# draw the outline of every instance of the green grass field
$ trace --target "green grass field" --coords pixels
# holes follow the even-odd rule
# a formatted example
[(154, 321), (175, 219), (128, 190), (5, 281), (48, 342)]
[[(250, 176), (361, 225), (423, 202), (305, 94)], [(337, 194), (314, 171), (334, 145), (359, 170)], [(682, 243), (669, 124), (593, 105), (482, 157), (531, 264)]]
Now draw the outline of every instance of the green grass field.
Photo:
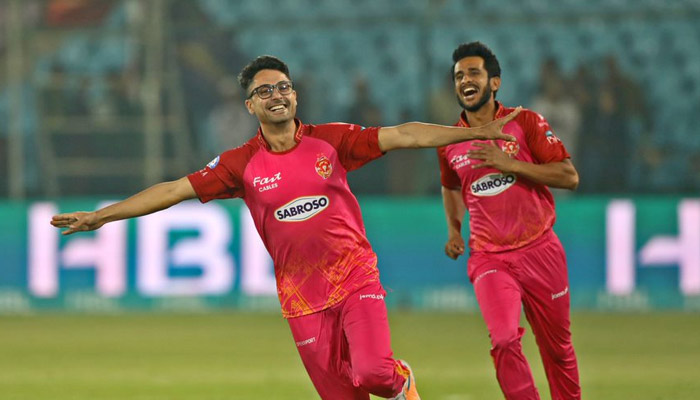
[[(109, 316), (49, 314), (30, 316), (0, 316), (0, 399), (79, 400), (113, 399), (156, 400), (248, 399), (318, 399), (298, 358), (286, 324), (278, 314), (217, 313), (197, 315), (175, 314), (132, 314)], [(575, 343), (579, 357), (584, 399), (666, 400), (700, 399), (700, 315), (675, 313), (633, 314), (602, 314), (576, 313), (573, 317)], [(441, 313), (437, 314), (393, 312), (390, 316), (396, 356), (409, 360), (415, 370), (422, 397), (428, 400), (478, 400), (501, 399), (488, 353), (488, 339), (480, 316), (473, 314)], [(529, 328), (524, 345), (543, 398), (550, 398)]]

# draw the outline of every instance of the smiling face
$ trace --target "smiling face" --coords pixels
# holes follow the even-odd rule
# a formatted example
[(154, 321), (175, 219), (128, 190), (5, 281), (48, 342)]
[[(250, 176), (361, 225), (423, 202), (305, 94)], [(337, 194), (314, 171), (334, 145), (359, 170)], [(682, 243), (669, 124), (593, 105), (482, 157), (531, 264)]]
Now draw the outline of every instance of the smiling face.
[(462, 108), (470, 112), (476, 112), (485, 104), (494, 99), (494, 93), (500, 88), (500, 77), (496, 76), (491, 78), (488, 77), (488, 73), (484, 66), (484, 59), (478, 56), (469, 56), (461, 59), (455, 63), (454, 70), (454, 81), (456, 97)]
[[(283, 124), (295, 118), (297, 105), (296, 92), (293, 90), (289, 93), (285, 95), (280, 93), (279, 88), (274, 88), (270, 97), (263, 99), (257, 94), (254, 94), (244, 102), (250, 114), (255, 114), (261, 124)], [(256, 89), (263, 85), (276, 85), (281, 82), (287, 82), (291, 79), (281, 71), (269, 69), (264, 69), (257, 72), (248, 88), (248, 97)]]

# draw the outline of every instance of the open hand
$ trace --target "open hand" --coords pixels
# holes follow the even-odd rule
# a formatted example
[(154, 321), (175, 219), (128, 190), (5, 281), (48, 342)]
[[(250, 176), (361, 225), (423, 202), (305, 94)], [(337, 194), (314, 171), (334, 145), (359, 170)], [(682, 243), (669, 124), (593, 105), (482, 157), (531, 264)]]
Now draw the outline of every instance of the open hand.
[(518, 106), (514, 111), (503, 117), (499, 118), (480, 127), (476, 139), (487, 140), (495, 140), (516, 141), (515, 137), (511, 135), (503, 133), (502, 131), (505, 125), (512, 120), (522, 111), (522, 107)]
[(483, 160), (482, 162), (477, 164), (473, 164), (471, 168), (475, 169), (487, 167), (491, 167), (499, 170), (503, 173), (507, 173), (512, 172), (512, 166), (515, 161), (506, 154), (493, 140), (489, 142), (479, 143), (473, 143), (473, 148), (467, 152), (467, 156), (471, 159)]
[(105, 222), (100, 222), (95, 212), (75, 212), (71, 213), (68, 213), (56, 215), (52, 217), (51, 224), (58, 228), (69, 228), (61, 233), (64, 235), (68, 235), (80, 231), (91, 231), (100, 228)]

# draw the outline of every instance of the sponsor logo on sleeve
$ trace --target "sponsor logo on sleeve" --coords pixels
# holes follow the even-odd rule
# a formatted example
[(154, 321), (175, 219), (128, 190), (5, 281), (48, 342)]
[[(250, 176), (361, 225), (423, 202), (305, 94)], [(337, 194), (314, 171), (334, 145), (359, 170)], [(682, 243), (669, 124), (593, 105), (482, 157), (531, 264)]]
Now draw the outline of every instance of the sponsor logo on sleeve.
[(550, 130), (549, 130), (545, 132), (545, 134), (547, 141), (551, 144), (555, 144), (562, 141)]
[(513, 174), (491, 173), (482, 177), (473, 183), (471, 185), (471, 193), (477, 196), (492, 196), (500, 194), (516, 183), (516, 176)]
[(278, 221), (285, 222), (296, 222), (308, 220), (321, 212), (327, 208), (329, 204), (329, 199), (325, 196), (307, 196), (295, 199), (279, 208), (275, 212), (275, 217)]
[(323, 154), (319, 154), (315, 164), (315, 170), (324, 180), (330, 177), (333, 172), (333, 166), (330, 160)]
[(220, 156), (217, 156), (211, 161), (207, 164), (207, 167), (211, 168), (209, 169), (213, 169), (219, 164), (220, 158)]

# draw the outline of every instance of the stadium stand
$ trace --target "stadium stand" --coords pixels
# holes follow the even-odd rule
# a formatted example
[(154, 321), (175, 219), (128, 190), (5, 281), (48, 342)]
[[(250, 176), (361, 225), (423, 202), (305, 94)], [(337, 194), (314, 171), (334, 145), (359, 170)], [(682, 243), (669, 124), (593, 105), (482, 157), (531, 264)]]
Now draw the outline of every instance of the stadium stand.
[[(319, 122), (344, 120), (353, 101), (353, 85), (358, 75), (368, 79), (372, 100), (382, 108), (383, 124), (398, 124), (402, 119), (425, 120), (428, 95), (441, 86), (449, 69), (451, 52), (458, 43), (479, 39), (493, 48), (502, 63), (504, 82), (498, 98), (505, 103), (529, 105), (540, 87), (538, 78), (542, 61), (553, 58), (572, 81), (579, 68), (589, 69), (597, 84), (605, 84), (606, 59), (613, 56), (622, 75), (641, 92), (645, 118), (639, 118), (640, 110), (626, 110), (630, 156), (637, 171), (652, 169), (647, 182), (643, 173), (631, 172), (627, 189), (641, 192), (698, 191), (698, 180), (686, 179), (700, 153), (697, 111), (700, 107), (700, 1), (620, 0), (564, 1), (534, 0), (497, 3), (481, 0), (406, 1), (292, 0), (281, 2), (270, 0), (236, 1), (198, 0), (192, 5), (199, 8), (208, 25), (195, 27), (225, 38), (218, 48), (196, 42), (219, 58), (229, 49), (245, 58), (271, 53), (287, 61), (306, 97), (299, 101), (310, 110), (302, 111)], [(181, 121), (189, 109), (187, 79), (192, 72), (183, 67), (176, 38), (191, 27), (166, 18), (164, 22), (164, 43), (149, 45), (145, 13), (154, 11), (120, 0), (103, 19), (89, 27), (40, 29), (31, 40), (44, 42), (51, 35), (53, 46), (30, 55), (33, 71), (26, 83), (35, 100), (24, 118), (36, 118), (37, 154), (41, 180), (49, 183), (41, 194), (105, 194), (127, 192), (144, 185), (147, 159), (143, 134), (146, 119), (145, 92), (134, 93), (134, 87), (145, 85), (146, 60), (150, 51), (162, 51), (166, 75), (154, 79), (162, 86), (160, 115), (167, 127), (164, 142), (165, 173), (159, 179), (177, 175), (205, 162), (196, 146), (198, 135), (206, 135), (202, 124)], [(87, 115), (68, 117), (64, 110), (48, 111), (43, 94), (49, 91), (86, 95)], [(92, 176), (99, 180), (100, 172), (86, 163), (101, 165), (106, 172), (119, 171), (105, 187), (90, 181), (79, 187), (74, 178)], [(59, 143), (64, 136), (69, 143), (93, 137), (97, 143), (84, 143), (72, 153), (65, 153), (71, 146)], [(113, 90), (120, 90), (132, 103), (125, 112), (111, 109), (121, 102)], [(213, 105), (202, 105), (203, 116), (217, 103), (216, 93), (196, 93), (203, 100), (209, 96)], [(52, 74), (61, 70), (60, 87), (51, 87)], [(117, 112), (109, 123), (94, 122), (112, 112)], [(655, 153), (652, 161), (640, 148), (650, 146)], [(68, 160), (60, 166), (61, 151)], [(237, 71), (230, 67), (225, 74), (234, 75)], [(219, 73), (204, 76), (213, 81)], [(382, 194), (381, 184), (372, 191)], [(165, 8), (178, 3), (169, 0)]]

